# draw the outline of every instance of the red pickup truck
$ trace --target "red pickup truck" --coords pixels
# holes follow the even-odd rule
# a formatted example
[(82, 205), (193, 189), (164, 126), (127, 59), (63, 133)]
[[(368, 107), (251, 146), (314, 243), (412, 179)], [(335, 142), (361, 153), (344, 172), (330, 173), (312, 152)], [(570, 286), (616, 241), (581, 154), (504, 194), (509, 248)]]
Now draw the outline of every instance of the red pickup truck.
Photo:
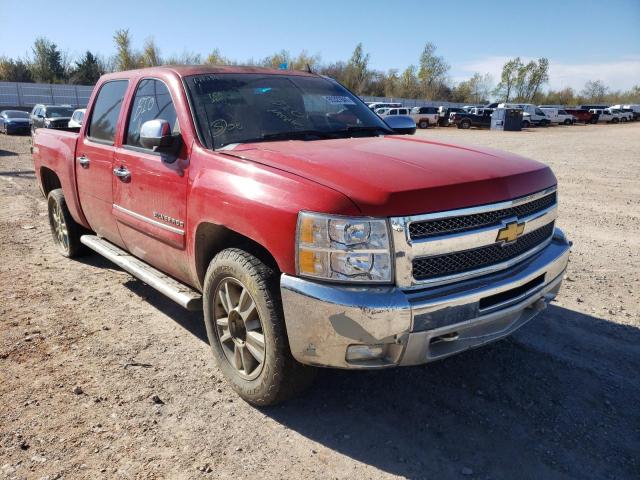
[(358, 369), (424, 364), (505, 337), (528, 321), (557, 295), (568, 260), (570, 244), (555, 224), (557, 213), (556, 179), (548, 167), (529, 159), (491, 150), (452, 145), (398, 134), (354, 95), (332, 79), (308, 73), (254, 68), (189, 66), (152, 68), (104, 75), (95, 88), (79, 133), (38, 128), (33, 137), (33, 160), (42, 192), (47, 198), (53, 239), (63, 256), (74, 257), (89, 247), (188, 309), (202, 311), (216, 363), (241, 397), (255, 405), (270, 405), (286, 399), (310, 383), (316, 366)]

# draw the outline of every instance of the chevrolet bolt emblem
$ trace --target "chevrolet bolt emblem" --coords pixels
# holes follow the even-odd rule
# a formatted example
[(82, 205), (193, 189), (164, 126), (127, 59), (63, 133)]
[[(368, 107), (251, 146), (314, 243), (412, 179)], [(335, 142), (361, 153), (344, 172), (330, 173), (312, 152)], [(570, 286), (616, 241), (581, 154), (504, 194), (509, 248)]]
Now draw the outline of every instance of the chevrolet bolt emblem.
[(516, 241), (519, 236), (521, 236), (524, 231), (525, 227), (525, 222), (519, 223), (516, 221), (512, 221), (503, 228), (498, 231), (496, 242), (500, 242), (509, 243)]

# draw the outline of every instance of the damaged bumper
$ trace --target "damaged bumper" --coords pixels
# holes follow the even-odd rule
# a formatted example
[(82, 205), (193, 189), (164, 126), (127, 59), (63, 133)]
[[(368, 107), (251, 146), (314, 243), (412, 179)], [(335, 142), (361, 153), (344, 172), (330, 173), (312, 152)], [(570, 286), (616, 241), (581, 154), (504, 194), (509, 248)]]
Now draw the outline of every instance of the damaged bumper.
[(447, 285), (416, 290), (404, 290), (393, 286), (379, 287), (357, 287), (314, 282), (283, 274), (281, 280), (281, 290), (288, 336), (292, 354), (299, 362), (311, 365), (355, 369), (360, 368), (379, 368), (403, 365), (416, 365), (443, 358), (505, 337), (526, 323), (545, 307), (557, 295), (568, 261), (570, 245), (560, 230), (556, 229), (552, 242), (539, 253), (518, 265), (507, 270), (483, 277)]

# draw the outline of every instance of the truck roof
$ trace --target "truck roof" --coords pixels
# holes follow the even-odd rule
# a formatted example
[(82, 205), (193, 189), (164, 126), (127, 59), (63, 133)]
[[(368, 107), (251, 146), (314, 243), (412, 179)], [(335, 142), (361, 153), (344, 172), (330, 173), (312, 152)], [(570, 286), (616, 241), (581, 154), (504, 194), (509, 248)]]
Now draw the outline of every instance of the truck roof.
[(184, 77), (194, 75), (224, 73), (254, 73), (274, 75), (319, 76), (315, 74), (301, 71), (277, 69), (251, 66), (223, 66), (201, 65), (167, 65), (163, 66), (144, 68), (110, 73), (103, 76), (104, 79), (137, 77), (141, 75), (151, 75), (163, 73), (172, 73), (180, 77)]

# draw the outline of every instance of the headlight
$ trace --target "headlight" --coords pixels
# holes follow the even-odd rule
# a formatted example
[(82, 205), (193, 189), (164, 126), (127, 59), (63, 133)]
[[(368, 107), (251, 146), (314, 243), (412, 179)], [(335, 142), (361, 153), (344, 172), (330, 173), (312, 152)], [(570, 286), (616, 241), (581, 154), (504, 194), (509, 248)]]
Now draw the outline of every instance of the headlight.
[(338, 281), (390, 283), (392, 279), (391, 251), (387, 220), (356, 217), (347, 217), (301, 212), (298, 217), (297, 240), (297, 269), (300, 276)]

